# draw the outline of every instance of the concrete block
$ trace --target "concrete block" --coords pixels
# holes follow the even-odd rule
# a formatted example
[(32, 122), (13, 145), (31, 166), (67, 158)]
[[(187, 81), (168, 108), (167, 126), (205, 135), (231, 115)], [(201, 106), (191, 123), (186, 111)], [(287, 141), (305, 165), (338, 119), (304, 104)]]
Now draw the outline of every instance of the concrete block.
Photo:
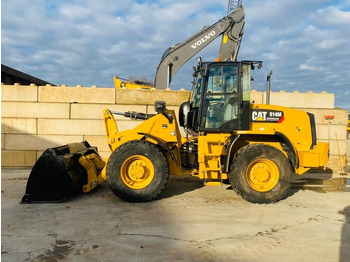
[[(316, 123), (321, 124), (334, 124), (347, 125), (348, 119), (348, 114), (347, 110), (337, 109), (324, 109), (304, 108), (299, 109), (313, 114), (314, 114)], [(333, 116), (335, 117), (332, 119), (328, 119), (325, 117), (330, 117)]]
[(30, 86), (26, 85), (25, 86), (16, 84), (14, 85), (6, 85), (2, 84), (1, 87), (1, 101), (20, 101), (37, 102), (38, 100), (38, 88), (39, 87), (34, 84), (28, 85)]
[(12, 151), (2, 150), (1, 153), (1, 166), (4, 167), (31, 167), (35, 164), (36, 160), (36, 151)]
[[(334, 94), (330, 94), (325, 92), (319, 93), (307, 92), (309, 93), (289, 92), (282, 91), (280, 92), (271, 92), (270, 99), (270, 104), (275, 105), (279, 105), (288, 107), (307, 108), (327, 108), (334, 109)], [(263, 92), (263, 101), (266, 101), (266, 92)]]
[(107, 143), (106, 138), (106, 136), (84, 136), (84, 140), (88, 141), (91, 146), (97, 146), (99, 152), (102, 151), (106, 151), (108, 152), (110, 150)]
[(36, 151), (36, 159), (38, 160), (41, 156), (43, 154), (44, 150), (39, 150), (41, 151)]
[(112, 152), (108, 151), (99, 151), (99, 154), (103, 160), (105, 160), (109, 158)]
[(344, 125), (332, 125), (334, 124), (329, 125), (323, 124), (318, 124), (320, 125), (316, 125), (316, 134), (318, 139), (326, 140), (330, 139), (345, 140), (346, 138), (346, 126)]
[(36, 134), (36, 119), (22, 118), (8, 118), (5, 117), (1, 118), (1, 133), (12, 134)]
[(1, 102), (1, 117), (18, 118), (69, 118), (69, 104), (59, 103), (54, 103), (22, 102)]
[(144, 105), (154, 105), (154, 101), (165, 101), (167, 105), (172, 106), (180, 105), (184, 102), (188, 101), (190, 95), (190, 91), (157, 90), (143, 90), (135, 89), (137, 90), (127, 89), (116, 89), (116, 104), (135, 105), (133, 104)]
[(39, 90), (38, 99), (39, 102), (58, 102), (71, 103), (75, 102), (82, 103), (110, 103), (115, 104), (115, 89), (113, 88), (82, 87), (80, 86), (75, 87), (59, 86), (52, 86), (46, 85), (48, 86), (39, 86)]
[(5, 142), (5, 149), (8, 150), (44, 150), (48, 148), (55, 147), (63, 145), (70, 143), (79, 142), (83, 142), (83, 136), (75, 135), (71, 136), (59, 135), (25, 135), (7, 134)]
[(5, 149), (5, 143), (6, 135), (5, 134), (1, 134), (1, 149)]
[(104, 135), (105, 131), (104, 122), (101, 120), (92, 120), (70, 119), (38, 119), (38, 135), (53, 135), (57, 134), (62, 135)]
[(255, 90), (251, 90), (250, 97), (251, 104), (252, 103), (261, 104), (265, 103), (266, 100), (263, 101), (263, 92), (259, 92)]
[(330, 155), (329, 160), (329, 161), (326, 165), (326, 167), (330, 169), (334, 172), (342, 172), (344, 167), (346, 163), (346, 155), (340, 155), (342, 156), (336, 155)]

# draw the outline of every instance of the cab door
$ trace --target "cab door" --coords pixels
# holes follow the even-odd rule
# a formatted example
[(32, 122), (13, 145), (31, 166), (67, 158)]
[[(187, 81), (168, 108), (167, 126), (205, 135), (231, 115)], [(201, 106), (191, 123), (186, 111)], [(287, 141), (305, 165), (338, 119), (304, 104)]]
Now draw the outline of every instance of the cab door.
[(243, 64), (238, 62), (228, 62), (224, 63), (213, 63), (208, 66), (204, 80), (204, 87), (202, 98), (201, 108), (199, 116), (199, 131), (230, 132), (233, 130), (240, 130), (249, 129), (250, 123), (249, 114), (250, 108), (249, 100), (250, 98), (250, 72), (249, 74), (249, 79), (246, 71), (250, 68), (245, 68)]

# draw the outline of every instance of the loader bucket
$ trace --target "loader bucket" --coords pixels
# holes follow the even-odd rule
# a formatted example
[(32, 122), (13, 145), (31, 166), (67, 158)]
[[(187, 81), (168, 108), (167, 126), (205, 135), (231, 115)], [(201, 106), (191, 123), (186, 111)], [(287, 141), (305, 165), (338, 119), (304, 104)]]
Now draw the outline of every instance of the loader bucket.
[(23, 197), (21, 203), (42, 202), (60, 202), (72, 195), (81, 192), (88, 192), (105, 180), (105, 174), (100, 172), (105, 167), (105, 163), (98, 154), (97, 148), (90, 146), (86, 140), (85, 142), (68, 144), (63, 146), (46, 149), (42, 155), (35, 164), (31, 172), (27, 183), (25, 195)]

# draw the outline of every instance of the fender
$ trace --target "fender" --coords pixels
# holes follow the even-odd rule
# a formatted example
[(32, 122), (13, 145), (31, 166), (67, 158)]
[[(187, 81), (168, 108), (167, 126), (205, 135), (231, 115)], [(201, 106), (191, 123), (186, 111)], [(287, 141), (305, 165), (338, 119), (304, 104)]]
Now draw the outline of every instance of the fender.
[(240, 138), (240, 135), (235, 135), (237, 136), (233, 136), (233, 139), (230, 144), (228, 150), (226, 158), (226, 161), (224, 163), (224, 168), (223, 172), (226, 173), (230, 172), (229, 171), (230, 165), (231, 165), (231, 161), (233, 157), (233, 152), (232, 152), (233, 150), (232, 149), (237, 140)]
[(142, 135), (145, 137), (141, 139), (145, 139), (146, 137), (151, 139), (157, 141), (158, 145), (164, 150), (169, 153), (169, 154), (171, 158), (175, 163), (178, 167), (179, 166), (177, 161), (174, 155), (168, 147), (158, 138), (154, 136), (147, 133), (139, 133), (137, 134)]
[[(296, 170), (299, 166), (299, 162), (297, 156), (297, 154), (292, 144), (288, 138), (283, 134), (279, 132), (275, 132), (275, 138), (276, 136), (282, 145), (282, 149), (287, 153), (289, 161), (290, 161), (292, 165)], [(230, 172), (230, 167), (234, 153), (233, 152), (233, 147), (240, 137), (240, 135), (235, 135), (237, 136), (233, 136), (233, 139), (229, 145), (228, 150), (226, 157), (227, 158), (223, 160), (224, 165), (222, 171), (226, 173)]]
[(287, 153), (289, 159), (293, 167), (297, 169), (299, 167), (299, 163), (298, 159), (297, 154), (290, 140), (284, 134), (279, 132), (275, 132), (275, 134), (283, 144), (282, 145), (283, 150)]

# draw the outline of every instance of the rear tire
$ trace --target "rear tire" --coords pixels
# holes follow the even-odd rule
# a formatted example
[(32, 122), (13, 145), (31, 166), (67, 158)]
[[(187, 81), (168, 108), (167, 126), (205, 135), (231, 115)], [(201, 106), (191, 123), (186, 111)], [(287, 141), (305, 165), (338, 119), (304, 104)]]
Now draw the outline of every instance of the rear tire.
[(167, 182), (169, 174), (169, 169), (167, 160), (162, 151), (155, 145), (147, 141), (139, 140), (135, 140), (126, 143), (117, 148), (111, 155), (108, 161), (106, 171), (107, 179), (110, 187), (114, 194), (125, 201), (132, 202), (142, 202), (149, 201), (157, 197), (164, 188)]
[(232, 186), (236, 193), (246, 200), (253, 203), (270, 203), (277, 202), (285, 196), (289, 190), (292, 177), (292, 172), (291, 165), (288, 159), (281, 151), (274, 147), (262, 144), (255, 144), (251, 145), (248, 145), (240, 149), (236, 154), (233, 160), (229, 174), (229, 178)]

